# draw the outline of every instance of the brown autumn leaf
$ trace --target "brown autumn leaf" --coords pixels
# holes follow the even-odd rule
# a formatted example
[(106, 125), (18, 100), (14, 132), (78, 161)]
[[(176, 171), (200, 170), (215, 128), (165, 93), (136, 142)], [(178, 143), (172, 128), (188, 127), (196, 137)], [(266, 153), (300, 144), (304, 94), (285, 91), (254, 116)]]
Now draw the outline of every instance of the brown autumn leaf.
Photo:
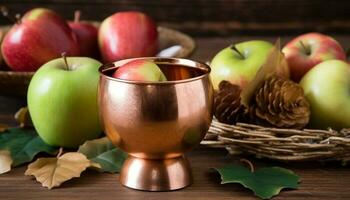
[(257, 87), (266, 79), (272, 75), (276, 75), (283, 76), (288, 78), (289, 76), (289, 70), (288, 65), (283, 54), (281, 50), (281, 43), (280, 39), (278, 39), (275, 44), (273, 48), (271, 50), (265, 62), (260, 68), (256, 74), (254, 79), (241, 91), (241, 102), (244, 106), (249, 107), (249, 104), (252, 97)]
[(11, 170), (11, 165), (13, 161), (10, 153), (8, 150), (1, 150), (0, 153), (0, 174), (6, 173), (7, 172)]
[(66, 153), (61, 156), (62, 150), (60, 148), (60, 152), (56, 158), (40, 158), (35, 161), (29, 165), (24, 175), (31, 175), (35, 176), (37, 181), (41, 183), (43, 187), (47, 187), (49, 189), (60, 186), (62, 183), (75, 177), (80, 177), (80, 174), (90, 166), (94, 167), (98, 167), (96, 164), (87, 159), (85, 155), (81, 153), (77, 152), (72, 152)]
[(10, 127), (8, 125), (4, 124), (0, 124), (0, 133), (4, 132)]
[(14, 118), (15, 116), (16, 121), (20, 124), (20, 127), (31, 127), (33, 126), (30, 116), (29, 111), (27, 107), (23, 107), (21, 108), (16, 112)]

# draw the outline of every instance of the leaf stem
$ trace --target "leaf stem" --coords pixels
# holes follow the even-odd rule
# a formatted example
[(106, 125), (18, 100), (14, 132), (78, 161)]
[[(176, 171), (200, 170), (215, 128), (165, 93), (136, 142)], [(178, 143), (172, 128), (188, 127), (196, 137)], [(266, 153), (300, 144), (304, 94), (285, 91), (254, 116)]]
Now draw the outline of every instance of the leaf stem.
[(240, 162), (247, 164), (250, 168), (251, 172), (254, 172), (255, 170), (253, 165), (249, 160), (245, 159), (240, 159)]
[(235, 52), (239, 54), (239, 56), (243, 59), (245, 59), (245, 56), (237, 49), (235, 45), (232, 45), (230, 48), (235, 51)]
[(21, 15), (22, 14), (18, 13), (15, 15), (15, 18), (16, 24), (19, 24), (17, 25), (21, 24)]
[(70, 71), (71, 70), (68, 64), (67, 57), (66, 56), (66, 52), (63, 52), (61, 55), (64, 61), (65, 65), (67, 71)]
[(56, 157), (58, 158), (62, 155), (63, 151), (63, 147), (60, 147), (59, 151)]
[(303, 41), (300, 40), (299, 42), (302, 47), (308, 56), (309, 55), (311, 54), (311, 50), (310, 47), (305, 45)]

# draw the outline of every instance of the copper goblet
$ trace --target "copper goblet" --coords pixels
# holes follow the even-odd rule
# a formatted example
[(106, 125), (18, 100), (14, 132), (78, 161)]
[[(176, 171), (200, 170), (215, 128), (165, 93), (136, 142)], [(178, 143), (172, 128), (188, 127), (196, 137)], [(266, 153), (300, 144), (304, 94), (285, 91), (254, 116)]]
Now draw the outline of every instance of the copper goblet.
[[(100, 71), (99, 98), (100, 113), (103, 126), (106, 133), (113, 143), (129, 154), (128, 158), (124, 163), (120, 173), (120, 182), (125, 186), (135, 189), (151, 191), (163, 191), (180, 189), (189, 185), (192, 181), (191, 169), (184, 153), (200, 143), (209, 128), (212, 119), (213, 109), (213, 89), (209, 76), (210, 68), (205, 64), (185, 59), (148, 57), (123, 60), (101, 66)], [(118, 66), (135, 59), (148, 59), (158, 64), (168, 79), (166, 82), (144, 82), (116, 79), (111, 76)]]

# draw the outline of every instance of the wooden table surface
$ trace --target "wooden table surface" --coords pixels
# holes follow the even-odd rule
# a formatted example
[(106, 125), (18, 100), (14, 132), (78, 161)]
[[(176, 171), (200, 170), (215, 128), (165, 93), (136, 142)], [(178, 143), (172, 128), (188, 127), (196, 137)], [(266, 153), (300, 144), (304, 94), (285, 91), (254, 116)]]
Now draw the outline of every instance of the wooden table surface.
[[(172, 199), (176, 200), (187, 199), (257, 199), (250, 191), (237, 184), (232, 184), (220, 185), (220, 179), (218, 174), (209, 168), (215, 167), (219, 167), (232, 162), (238, 162), (239, 158), (228, 155), (226, 151), (222, 149), (211, 149), (199, 147), (187, 154), (192, 166), (194, 177), (194, 184), (182, 190), (170, 192), (147, 192), (137, 191), (123, 187), (118, 182), (118, 174), (103, 174), (92, 171), (84, 172), (80, 178), (76, 178), (65, 183), (61, 187), (49, 190), (43, 187), (31, 177), (23, 175), (27, 166), (18, 167), (6, 174), (0, 175), (0, 200), (37, 199), (73, 200), (82, 199), (152, 199)], [(350, 166), (342, 166), (340, 162), (324, 163), (313, 162), (305, 163), (284, 163), (268, 160), (260, 160), (247, 156), (257, 167), (266, 166), (281, 166), (292, 170), (302, 178), (299, 190), (283, 190), (280, 195), (273, 199), (318, 199), (350, 199)], [(240, 36), (238, 37), (216, 38), (196, 38), (197, 44), (196, 52), (191, 57), (196, 60), (207, 61), (219, 50), (228, 45), (240, 41), (255, 39), (266, 39), (274, 42), (277, 37)], [(0, 96), (0, 123), (7, 123), (14, 124), (13, 117), (13, 113), (20, 107), (26, 104), (24, 100)], [(345, 35), (337, 35), (335, 36), (347, 50), (350, 46), (350, 37)], [(281, 41), (287, 41), (291, 36), (283, 36)]]

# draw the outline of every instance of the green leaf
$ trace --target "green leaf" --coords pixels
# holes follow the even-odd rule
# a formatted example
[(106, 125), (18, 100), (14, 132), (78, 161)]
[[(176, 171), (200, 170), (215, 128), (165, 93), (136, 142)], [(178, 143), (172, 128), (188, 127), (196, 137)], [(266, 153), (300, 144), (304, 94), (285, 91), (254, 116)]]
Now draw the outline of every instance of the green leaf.
[(10, 151), (13, 161), (12, 166), (16, 166), (32, 161), (35, 156), (36, 155), (41, 152), (45, 152), (53, 155), (57, 153), (57, 148), (47, 145), (36, 133), (34, 129), (10, 128), (5, 132), (0, 135), (0, 150), (6, 150)]
[(127, 156), (127, 154), (115, 147), (107, 137), (103, 137), (103, 138), (87, 141), (82, 145), (79, 147), (78, 152), (79, 152), (85, 155), (88, 159), (101, 165), (101, 169), (98, 169), (99, 171), (104, 172), (108, 172), (115, 173), (120, 171), (121, 167)]
[(263, 199), (269, 199), (274, 196), (278, 194), (284, 188), (288, 188), (297, 189), (300, 178), (290, 170), (279, 167), (275, 167), (261, 168), (255, 171), (256, 172), (251, 172), (249, 169), (239, 165), (231, 164), (222, 168), (215, 169), (221, 174), (222, 184), (231, 183), (240, 183), (245, 187), (251, 189), (255, 194), (257, 196)]

